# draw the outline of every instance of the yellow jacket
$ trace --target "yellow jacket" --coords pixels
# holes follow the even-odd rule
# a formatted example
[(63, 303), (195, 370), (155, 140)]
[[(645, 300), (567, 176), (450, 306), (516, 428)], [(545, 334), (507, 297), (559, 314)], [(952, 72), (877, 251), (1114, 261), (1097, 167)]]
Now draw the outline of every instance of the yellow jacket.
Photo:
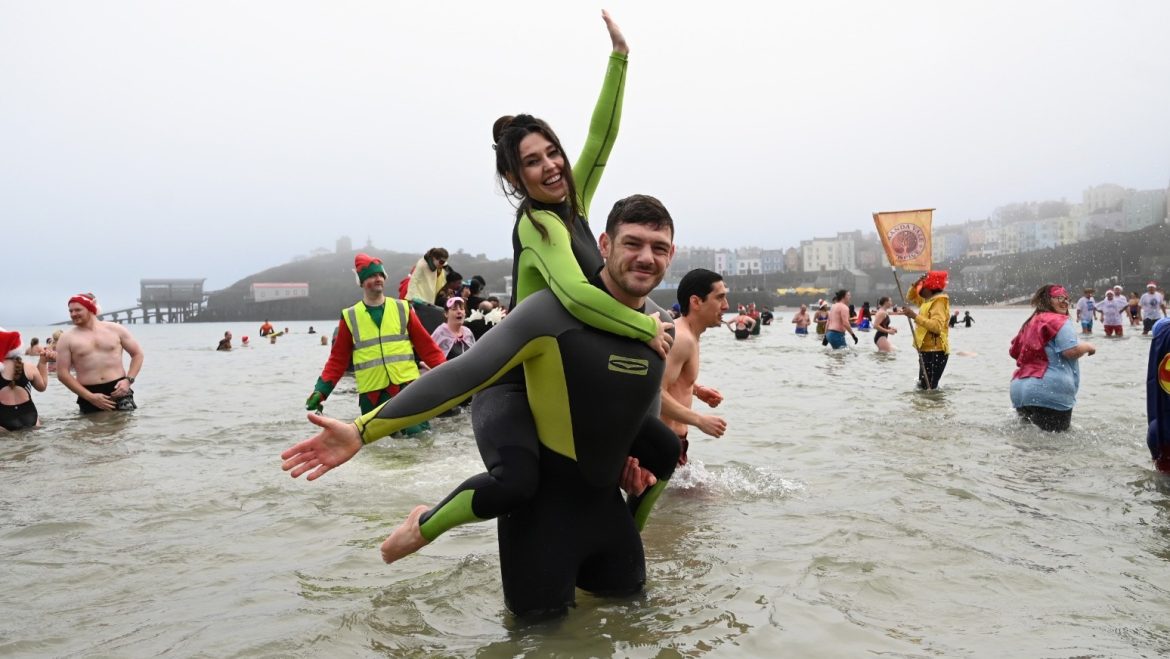
[(917, 349), (922, 352), (943, 352), (949, 354), (949, 344), (948, 337), (949, 329), (948, 322), (950, 315), (949, 298), (946, 293), (939, 292), (927, 300), (919, 295), (916, 285), (911, 287), (907, 294), (907, 298), (910, 302), (919, 306), (918, 314), (915, 320), (915, 333), (914, 342)]

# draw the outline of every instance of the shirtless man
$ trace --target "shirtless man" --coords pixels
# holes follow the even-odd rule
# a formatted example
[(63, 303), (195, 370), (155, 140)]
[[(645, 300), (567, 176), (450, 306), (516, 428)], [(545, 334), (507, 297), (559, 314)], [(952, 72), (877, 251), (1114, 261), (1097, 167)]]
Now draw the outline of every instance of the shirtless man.
[(706, 434), (718, 438), (726, 431), (726, 421), (718, 416), (700, 414), (692, 410), (692, 400), (696, 397), (711, 407), (717, 407), (724, 398), (717, 390), (697, 384), (699, 369), (699, 337), (706, 329), (721, 326), (723, 313), (728, 310), (727, 289), (720, 274), (704, 269), (696, 269), (687, 273), (680, 281), (677, 294), (681, 315), (675, 322), (675, 341), (667, 357), (663, 376), (661, 418), (680, 438), (681, 448), (679, 464), (684, 466), (687, 462), (688, 426), (694, 426)]
[[(63, 334), (55, 346), (58, 380), (78, 396), (77, 401), (82, 414), (112, 410), (127, 411), (136, 409), (131, 387), (141, 369), (144, 359), (143, 351), (129, 331), (120, 324), (97, 320), (98, 306), (92, 294), (79, 294), (69, 298), (68, 309), (74, 327)], [(131, 361), (128, 370), (123, 366), (123, 351), (131, 356)]]
[(848, 290), (844, 289), (837, 291), (833, 299), (833, 304), (830, 309), (827, 324), (826, 341), (834, 349), (845, 348), (846, 344), (844, 336), (847, 331), (852, 337), (855, 345), (859, 339), (852, 329), (850, 319), (849, 304), (852, 296)]

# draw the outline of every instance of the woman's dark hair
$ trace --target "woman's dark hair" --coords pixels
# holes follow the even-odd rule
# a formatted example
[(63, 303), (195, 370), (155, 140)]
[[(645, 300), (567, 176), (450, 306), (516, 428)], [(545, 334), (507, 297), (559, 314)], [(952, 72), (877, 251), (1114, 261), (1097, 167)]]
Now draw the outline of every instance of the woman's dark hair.
[(833, 298), (833, 302), (839, 302), (843, 300), (849, 291), (846, 289), (840, 289), (835, 293)]
[(879, 299), (878, 304), (879, 307), (883, 305), (888, 301), (890, 300), (890, 296), (884, 296)]
[[(1059, 286), (1055, 284), (1049, 283), (1040, 287), (1032, 297), (1031, 301), (1034, 311), (1024, 322), (1021, 326), (1021, 332), (1036, 315), (1043, 312), (1061, 313), (1055, 309), (1051, 292), (1053, 288)], [(1069, 312), (1066, 310), (1065, 315)]]
[[(582, 215), (569, 158), (556, 135), (546, 122), (527, 114), (520, 115), (499, 117), (493, 125), (492, 133), (496, 159), (496, 171), (499, 184), (505, 195), (515, 202), (518, 220), (522, 215), (528, 215), (531, 220), (532, 200), (523, 183), (520, 143), (529, 134), (538, 133), (550, 142), (561, 155), (564, 161), (563, 175), (567, 188), (567, 201), (572, 218)], [(544, 240), (548, 238), (547, 229), (534, 219), (533, 223)]]

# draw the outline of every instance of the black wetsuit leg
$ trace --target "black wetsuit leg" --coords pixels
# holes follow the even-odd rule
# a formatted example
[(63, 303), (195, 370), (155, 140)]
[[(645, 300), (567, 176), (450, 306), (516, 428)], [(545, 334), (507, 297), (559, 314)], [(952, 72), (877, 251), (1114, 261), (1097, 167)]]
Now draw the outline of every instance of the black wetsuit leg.
[[(516, 509), (534, 496), (539, 484), (539, 442), (522, 373), (508, 375), (499, 383), (476, 394), (472, 404), (472, 424), (479, 452), (488, 471), (466, 479), (438, 504), (420, 517), (420, 529), (427, 540), (432, 540), (456, 524), (495, 518)], [(654, 474), (663, 488), (673, 474), (680, 451), (679, 438), (657, 418), (647, 416), (629, 454), (638, 459), (640, 465)], [(629, 509), (643, 524), (659, 493), (648, 489), (640, 495), (629, 497)], [(453, 501), (458, 495), (471, 490), (470, 511), (475, 520), (459, 514)], [(449, 506), (453, 515), (442, 522), (428, 523), (435, 514)]]
[(529, 617), (561, 614), (575, 602), (575, 586), (600, 595), (618, 596), (639, 592), (645, 584), (645, 562), (641, 539), (615, 487), (590, 486), (583, 478), (576, 462), (542, 447), (540, 451), (540, 483), (537, 494), (517, 510), (500, 517), (498, 528), (502, 580), (506, 604), (515, 615)]
[[(522, 370), (506, 376), (501, 382), (476, 394), (472, 403), (472, 425), (480, 455), (488, 471), (471, 477), (459, 485), (441, 502), (420, 517), (420, 531), (430, 541), (454, 525), (472, 521), (492, 519), (517, 508), (535, 495), (539, 481), (538, 435), (528, 400)], [(461, 494), (471, 491), (470, 508), (471, 518), (453, 500)], [(443, 522), (428, 524), (433, 516), (445, 508), (449, 508), (452, 516)]]

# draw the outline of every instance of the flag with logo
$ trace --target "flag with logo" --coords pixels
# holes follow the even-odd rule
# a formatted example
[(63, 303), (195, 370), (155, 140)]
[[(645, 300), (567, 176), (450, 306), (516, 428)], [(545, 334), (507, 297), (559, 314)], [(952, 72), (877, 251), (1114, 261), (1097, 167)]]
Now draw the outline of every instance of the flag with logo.
[(874, 221), (888, 259), (893, 266), (912, 271), (930, 271), (932, 261), (931, 238), (932, 209), (917, 210), (873, 213)]

